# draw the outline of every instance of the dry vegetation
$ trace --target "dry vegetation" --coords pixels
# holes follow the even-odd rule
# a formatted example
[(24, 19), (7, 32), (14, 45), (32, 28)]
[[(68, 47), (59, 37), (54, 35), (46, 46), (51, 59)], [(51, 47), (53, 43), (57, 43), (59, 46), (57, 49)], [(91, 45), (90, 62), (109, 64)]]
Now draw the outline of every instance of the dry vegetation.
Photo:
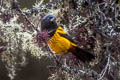
[[(1, 0), (0, 7), (0, 64), (4, 66), (0, 68), (4, 70), (4, 75), (8, 75), (10, 77), (5, 76), (5, 78), (0, 77), (0, 80), (29, 80), (28, 76), (29, 77), (33, 80), (40, 80), (40, 76), (41, 70), (39, 70), (41, 65), (45, 65), (48, 68), (49, 72), (47, 75), (50, 74), (49, 80), (120, 80), (120, 8), (118, 4), (117, 0), (51, 0), (51, 2), (49, 2), (45, 3), (44, 0), (43, 0), (39, 2), (34, 5), (34, 8), (30, 9), (24, 10), (21, 9), (19, 4), (18, 4), (17, 0), (9, 1), (5, 0)], [(62, 57), (53, 55), (49, 49), (48, 46), (42, 47), (41, 45), (41, 41), (46, 41), (48, 36), (46, 33), (39, 32), (40, 28), (40, 22), (43, 16), (49, 13), (53, 14), (57, 16), (57, 22), (58, 24), (63, 26), (64, 28), (80, 47), (94, 53), (96, 57), (93, 61), (89, 63), (85, 63), (85, 64), (80, 61), (76, 60), (76, 59), (73, 55), (69, 54)], [(50, 60), (45, 60), (41, 59), (42, 57), (43, 59), (46, 55), (49, 59)], [(28, 72), (30, 71), (29, 67), (33, 68), (31, 72)], [(28, 70), (29, 71), (25, 73), (24, 73), (24, 70)], [(34, 76), (29, 73), (35, 73), (35, 75)], [(23, 75), (21, 76), (20, 74), (26, 74), (25, 76)], [(2, 70), (0, 70), (0, 75), (2, 72)], [(60, 62), (59, 58), (61, 58)], [(46, 67), (42, 67), (42, 69), (44, 68)], [(37, 41), (36, 39), (37, 36)], [(36, 44), (38, 43), (39, 45)], [(52, 64), (54, 65), (49, 65)], [(30, 66), (33, 65), (32, 67)], [(42, 71), (45, 72), (47, 71)]]

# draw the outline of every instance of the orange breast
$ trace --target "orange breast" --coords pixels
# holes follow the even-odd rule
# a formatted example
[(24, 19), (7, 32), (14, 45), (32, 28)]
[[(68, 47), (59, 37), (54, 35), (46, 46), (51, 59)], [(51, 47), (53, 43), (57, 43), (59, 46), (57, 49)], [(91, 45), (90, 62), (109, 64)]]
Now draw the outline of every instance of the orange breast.
[(59, 35), (59, 33), (64, 34), (66, 34), (66, 32), (64, 32), (64, 30), (60, 27), (59, 26), (55, 33), (48, 42), (49, 46), (54, 53), (58, 55), (63, 55), (67, 53), (68, 53), (68, 51), (71, 47), (71, 45), (78, 46), (67, 39)]

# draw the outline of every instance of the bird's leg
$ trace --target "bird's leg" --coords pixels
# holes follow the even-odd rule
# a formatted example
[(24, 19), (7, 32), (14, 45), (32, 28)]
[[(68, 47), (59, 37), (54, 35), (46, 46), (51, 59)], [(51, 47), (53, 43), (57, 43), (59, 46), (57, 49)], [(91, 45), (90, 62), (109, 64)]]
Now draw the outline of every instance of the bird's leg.
[(62, 56), (60, 56), (58, 60), (58, 62), (60, 62), (62, 58)]

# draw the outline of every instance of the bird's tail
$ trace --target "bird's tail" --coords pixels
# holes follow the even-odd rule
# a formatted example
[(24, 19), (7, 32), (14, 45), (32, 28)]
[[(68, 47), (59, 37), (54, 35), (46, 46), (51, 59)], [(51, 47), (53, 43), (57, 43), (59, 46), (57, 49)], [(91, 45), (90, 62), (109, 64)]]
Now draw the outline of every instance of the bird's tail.
[(88, 62), (95, 58), (95, 56), (91, 53), (82, 49), (78, 47), (73, 48), (75, 49), (73, 53), (72, 51), (73, 55), (74, 55), (79, 59), (84, 62)]

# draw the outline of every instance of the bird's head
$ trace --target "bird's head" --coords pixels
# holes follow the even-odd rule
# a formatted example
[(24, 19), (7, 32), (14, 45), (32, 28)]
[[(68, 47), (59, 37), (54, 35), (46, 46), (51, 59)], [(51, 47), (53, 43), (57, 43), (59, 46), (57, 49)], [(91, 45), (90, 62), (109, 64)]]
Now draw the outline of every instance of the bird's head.
[(46, 30), (48, 31), (55, 30), (58, 28), (57, 24), (55, 20), (56, 20), (56, 17), (52, 15), (49, 14), (49, 15), (43, 17), (42, 21), (41, 22), (41, 31)]

